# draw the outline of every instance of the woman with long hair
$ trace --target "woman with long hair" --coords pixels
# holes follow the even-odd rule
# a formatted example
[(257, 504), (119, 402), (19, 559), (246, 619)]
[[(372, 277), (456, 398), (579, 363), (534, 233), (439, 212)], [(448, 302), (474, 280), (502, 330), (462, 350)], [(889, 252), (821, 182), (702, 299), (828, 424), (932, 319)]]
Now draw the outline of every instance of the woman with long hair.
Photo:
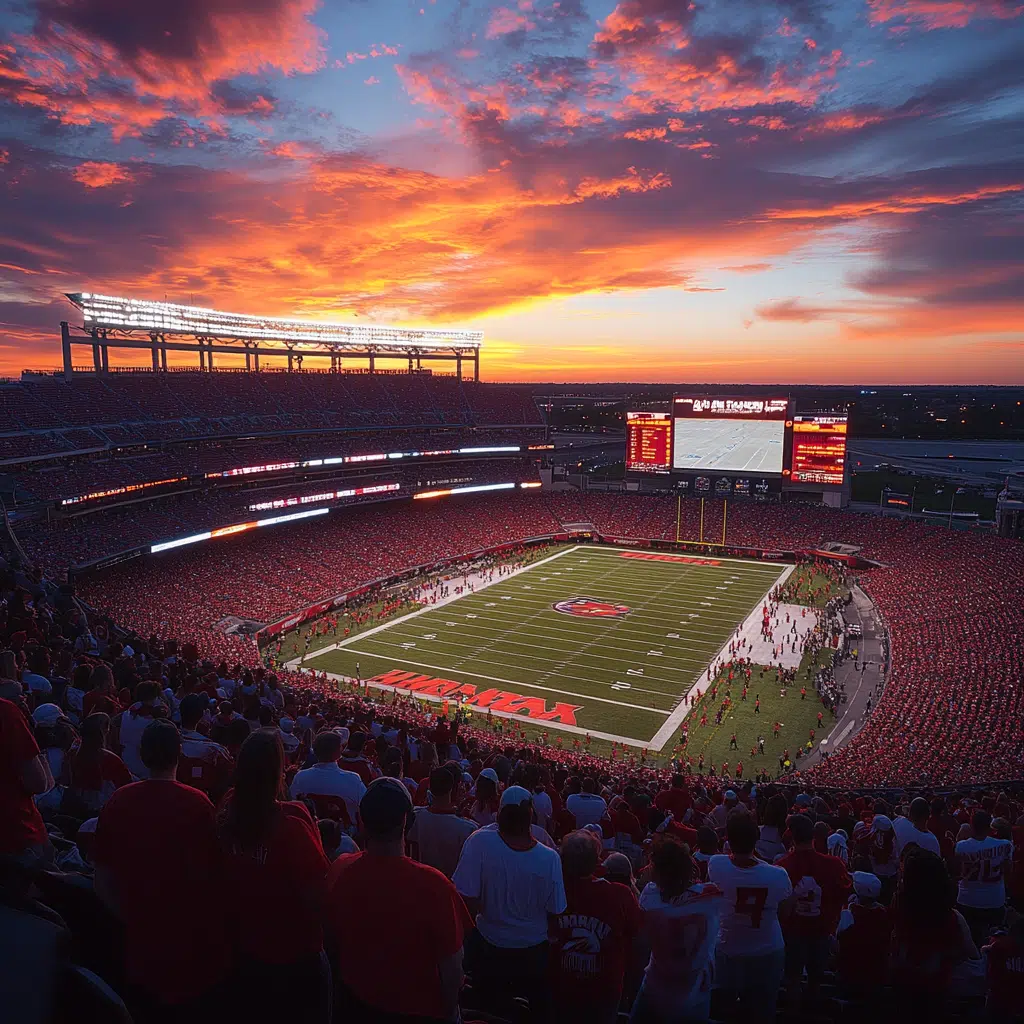
[(95, 711), (104, 712), (112, 716), (117, 714), (123, 710), (116, 691), (112, 672), (106, 664), (98, 664), (93, 667), (88, 679), (89, 687), (83, 698), (83, 715), (86, 719)]
[(107, 748), (107, 739), (110, 726), (110, 716), (101, 712), (96, 712), (87, 717), (82, 724), (80, 731), (80, 742), (69, 758), (69, 785), (64, 797), (64, 812), (84, 817), (94, 817), (117, 789), (132, 782), (131, 774), (120, 757)]
[(491, 769), (485, 769), (477, 778), (476, 783), (475, 796), (469, 809), (469, 817), (481, 827), (496, 823), (499, 807), (498, 785), (496, 773)]
[(714, 952), (720, 919), (726, 901), (717, 886), (700, 882), (697, 869), (688, 846), (671, 836), (657, 835), (651, 849), (651, 880), (640, 895), (640, 907), (644, 914), (644, 930), (649, 940), (651, 953), (643, 982), (632, 1009), (630, 1019), (633, 1024), (657, 1024), (680, 1020), (704, 1020), (709, 1014)]
[(903, 860), (902, 874), (892, 908), (894, 926), (890, 951), (890, 962), (896, 994), (915, 1008), (915, 1015), (929, 1006), (938, 1011), (958, 979), (966, 979), (972, 972), (972, 965), (980, 964), (980, 955), (973, 941), (966, 921), (955, 908), (956, 888), (941, 857), (921, 847), (915, 846), (909, 848)]
[(292, 1018), (319, 1024), (330, 1020), (330, 970), (323, 950), (322, 907), (326, 894), (326, 876), (329, 866), (316, 825), (304, 804), (287, 801), (283, 775), (285, 759), (280, 736), (276, 731), (262, 730), (252, 733), (239, 748), (233, 785), (218, 816), (218, 830), (225, 856), (225, 887), (239, 973), (238, 991), (252, 995), (253, 1003), (245, 1016), (255, 1020)]

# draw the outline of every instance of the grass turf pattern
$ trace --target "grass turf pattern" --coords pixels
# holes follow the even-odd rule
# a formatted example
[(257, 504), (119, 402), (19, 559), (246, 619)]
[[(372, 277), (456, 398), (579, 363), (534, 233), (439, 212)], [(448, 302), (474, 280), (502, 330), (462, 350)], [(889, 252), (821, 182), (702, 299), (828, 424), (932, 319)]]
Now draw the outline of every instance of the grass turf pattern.
[[(559, 702), (575, 707), (575, 726), (592, 733), (622, 738), (634, 746), (648, 745), (737, 627), (762, 601), (785, 567), (777, 564), (727, 559), (660, 560), (645, 553), (593, 546), (569, 549), (477, 591), (352, 636), (341, 647), (311, 651), (304, 664), (311, 669), (364, 679), (400, 670), (471, 684), (480, 692), (493, 688), (546, 701), (547, 709)], [(619, 614), (587, 615), (558, 611), (554, 605), (583, 598), (629, 609)], [(557, 731), (561, 723), (551, 720), (542, 726)], [(524, 723), (540, 724), (518, 715)]]

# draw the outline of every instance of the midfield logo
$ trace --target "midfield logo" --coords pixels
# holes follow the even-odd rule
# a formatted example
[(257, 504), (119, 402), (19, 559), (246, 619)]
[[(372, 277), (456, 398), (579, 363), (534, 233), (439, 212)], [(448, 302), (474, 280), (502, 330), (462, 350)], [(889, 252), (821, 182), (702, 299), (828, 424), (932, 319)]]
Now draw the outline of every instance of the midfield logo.
[(610, 603), (587, 597), (577, 597), (558, 602), (552, 605), (553, 609), (561, 613), (583, 617), (604, 618), (624, 618), (631, 609), (626, 605)]

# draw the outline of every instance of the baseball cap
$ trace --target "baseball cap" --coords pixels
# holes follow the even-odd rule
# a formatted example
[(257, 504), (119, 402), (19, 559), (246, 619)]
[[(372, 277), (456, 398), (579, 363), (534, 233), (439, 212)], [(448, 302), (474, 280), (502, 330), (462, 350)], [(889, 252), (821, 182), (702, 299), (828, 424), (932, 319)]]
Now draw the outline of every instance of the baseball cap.
[(885, 815), (877, 814), (872, 817), (871, 827), (873, 831), (889, 831), (893, 829), (893, 824), (890, 818)]
[(485, 768), (480, 773), (479, 777), (487, 779), (498, 785), (499, 781), (497, 773), (493, 768)]
[(532, 804), (532, 796), (528, 790), (520, 786), (509, 786), (502, 794), (500, 800), (500, 806), (503, 807), (510, 805), (519, 805), (525, 802)]
[(599, 823), (589, 823), (583, 826), (583, 830), (591, 832), (599, 838), (603, 840), (604, 836), (603, 830)]
[(735, 801), (738, 799), (736, 794), (734, 790), (730, 789), (725, 791), (724, 796), (724, 800), (729, 801)]
[(851, 875), (855, 892), (858, 897), (868, 899), (879, 899), (881, 894), (881, 882), (879, 878), (870, 872), (856, 871)]
[(399, 827), (413, 810), (413, 802), (406, 787), (399, 779), (383, 776), (372, 781), (359, 803), (360, 816), (368, 831), (379, 834), (390, 832)]
[(282, 732), (286, 733), (290, 733), (294, 730), (295, 723), (293, 719), (286, 717), (282, 717), (279, 722), (279, 727)]
[(33, 712), (32, 715), (33, 720), (36, 725), (47, 726), (53, 726), (65, 715), (57, 705), (50, 703), (39, 705)]

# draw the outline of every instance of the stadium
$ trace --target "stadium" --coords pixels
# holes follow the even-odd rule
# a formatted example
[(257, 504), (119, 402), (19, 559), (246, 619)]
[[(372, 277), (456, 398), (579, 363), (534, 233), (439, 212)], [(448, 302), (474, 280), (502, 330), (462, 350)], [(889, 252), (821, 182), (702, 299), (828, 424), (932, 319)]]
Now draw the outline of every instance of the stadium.
[[(565, 469), (570, 442), (553, 429), (537, 389), (487, 383), (487, 342), (478, 332), (339, 326), (75, 291), (73, 317), (60, 325), (63, 369), (0, 382), (6, 598), (3, 703), (23, 707), (52, 769), (49, 788), (32, 790), (49, 834), (46, 871), (33, 875), (37, 898), (56, 907), (79, 942), (78, 960), (125, 995), (136, 1020), (155, 1020), (200, 992), (138, 987), (139, 964), (111, 965), (109, 932), (63, 874), (116, 862), (103, 842), (102, 805), (124, 787), (82, 769), (102, 717), (101, 747), (133, 779), (156, 778), (158, 724), (181, 733), (172, 778), (222, 808), (253, 736), (280, 735), (287, 783), (336, 761), (371, 795), (378, 777), (405, 781), (418, 808), (446, 808), (458, 791), (472, 826), (503, 822), (501, 788), (534, 794), (534, 824), (566, 860), (587, 827), (603, 860), (617, 853), (635, 875), (651, 871), (649, 845), (675, 833), (693, 850), (743, 842), (727, 814), (738, 802), (760, 817), (761, 836), (804, 849), (804, 821), (787, 827), (787, 811), (814, 820), (814, 847), (892, 897), (897, 869), (879, 850), (895, 819), (928, 833), (953, 868), (953, 841), (1014, 842), (999, 882), (1007, 908), (1024, 909), (1024, 691), (1024, 549), (1008, 484), (997, 528), (954, 529), (954, 510), (938, 521), (851, 506), (847, 409), (825, 395), (679, 385), (670, 398), (637, 400), (621, 416), (622, 476), (613, 486), (587, 487)], [(863, 987), (838, 945), (824, 981), (814, 962), (786, 977), (790, 1020), (859, 1019)], [(305, 791), (321, 860), (365, 847), (369, 818), (391, 812), (315, 787)], [(462, 994), (464, 1020), (521, 1020), (542, 1005), (538, 990), (496, 993), (483, 966)], [(68, 1000), (117, 1021), (119, 994), (99, 995), (90, 974), (76, 976)], [(443, 1019), (408, 1005), (376, 1017), (370, 993), (350, 993), (349, 1019)], [(981, 1006), (984, 983), (946, 1009), (967, 1019)], [(978, 950), (990, 940), (979, 914), (963, 914)], [(713, 1016), (731, 1020), (741, 1011), (715, 988)], [(120, 367), (110, 351), (128, 350), (139, 365)], [(304, 1020), (326, 1019), (309, 998)], [(579, 797), (601, 805), (592, 820)]]

